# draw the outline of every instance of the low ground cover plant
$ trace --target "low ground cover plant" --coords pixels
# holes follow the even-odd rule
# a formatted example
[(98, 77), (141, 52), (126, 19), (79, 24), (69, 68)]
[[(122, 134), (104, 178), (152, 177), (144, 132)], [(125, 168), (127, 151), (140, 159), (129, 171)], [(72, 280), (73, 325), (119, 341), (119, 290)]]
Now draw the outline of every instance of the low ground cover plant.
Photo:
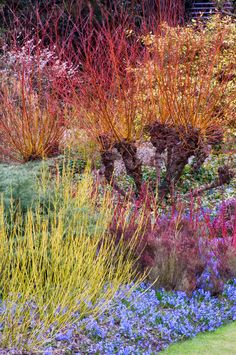
[[(86, 318), (80, 322), (73, 328), (69, 328), (52, 342), (51, 346), (45, 349), (45, 353), (54, 354), (72, 349), (75, 352), (81, 352), (85, 354), (114, 354), (125, 355), (142, 354), (153, 355), (158, 353), (172, 343), (178, 341), (184, 340), (194, 336), (201, 332), (212, 331), (218, 327), (235, 319), (236, 293), (235, 280), (225, 286), (222, 294), (219, 298), (211, 297), (209, 292), (199, 290), (193, 293), (191, 297), (182, 292), (168, 292), (164, 290), (154, 290), (148, 285), (143, 284), (127, 297), (124, 294), (124, 290), (118, 293), (107, 312), (96, 319), (90, 316), (88, 324)], [(82, 327), (86, 322), (86, 328)]]

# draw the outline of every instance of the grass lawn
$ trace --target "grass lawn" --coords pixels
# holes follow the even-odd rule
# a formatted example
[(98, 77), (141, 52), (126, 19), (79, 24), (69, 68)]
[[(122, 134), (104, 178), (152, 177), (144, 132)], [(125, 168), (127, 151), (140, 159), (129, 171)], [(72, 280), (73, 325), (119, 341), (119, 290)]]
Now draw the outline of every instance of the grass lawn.
[(212, 333), (199, 334), (196, 338), (180, 343), (170, 346), (167, 350), (162, 352), (162, 354), (177, 355), (196, 355), (216, 355), (229, 354), (233, 355), (236, 354), (236, 322), (220, 328)]

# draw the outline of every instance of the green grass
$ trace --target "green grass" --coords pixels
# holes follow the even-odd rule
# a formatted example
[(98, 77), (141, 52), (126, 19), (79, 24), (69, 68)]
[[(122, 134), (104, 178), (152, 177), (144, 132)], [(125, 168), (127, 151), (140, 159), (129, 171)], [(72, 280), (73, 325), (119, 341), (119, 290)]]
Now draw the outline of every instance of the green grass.
[(172, 345), (165, 351), (161, 352), (161, 354), (176, 355), (220, 355), (227, 354), (231, 355), (236, 354), (236, 322), (231, 324), (220, 328), (214, 332), (210, 333), (199, 334), (196, 338), (180, 343)]

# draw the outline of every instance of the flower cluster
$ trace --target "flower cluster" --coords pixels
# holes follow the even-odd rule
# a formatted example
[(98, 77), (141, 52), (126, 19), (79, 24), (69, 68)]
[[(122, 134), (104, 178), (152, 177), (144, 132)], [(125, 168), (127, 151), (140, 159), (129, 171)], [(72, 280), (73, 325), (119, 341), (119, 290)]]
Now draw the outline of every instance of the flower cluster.
[(72, 80), (77, 73), (77, 67), (65, 60), (63, 60), (57, 55), (55, 46), (52, 48), (43, 47), (40, 39), (36, 42), (34, 38), (26, 41), (21, 47), (9, 48), (5, 45), (4, 49), (4, 53), (0, 58), (0, 76), (7, 78), (14, 78), (22, 81), (22, 76), (24, 76), (24, 81), (26, 82), (35, 78), (40, 79), (44, 86), (50, 84), (63, 80)]
[(97, 318), (89, 317), (80, 321), (74, 326), (66, 330), (65, 333), (58, 334), (55, 339), (55, 345), (45, 349), (45, 354), (50, 355), (59, 349), (68, 350), (72, 350), (76, 354), (102, 354), (110, 355), (114, 354), (127, 355), (140, 354), (153, 355), (165, 348), (171, 343), (191, 337), (195, 336), (200, 332), (211, 331), (228, 322), (236, 319), (236, 280), (234, 280), (224, 286), (224, 291), (220, 297), (212, 297), (210, 293), (200, 289), (196, 291), (190, 296), (183, 292), (168, 292), (163, 289), (157, 290), (145, 284), (142, 285), (127, 296), (127, 292), (130, 286), (126, 286), (118, 292), (115, 299), (109, 306), (108, 310)]

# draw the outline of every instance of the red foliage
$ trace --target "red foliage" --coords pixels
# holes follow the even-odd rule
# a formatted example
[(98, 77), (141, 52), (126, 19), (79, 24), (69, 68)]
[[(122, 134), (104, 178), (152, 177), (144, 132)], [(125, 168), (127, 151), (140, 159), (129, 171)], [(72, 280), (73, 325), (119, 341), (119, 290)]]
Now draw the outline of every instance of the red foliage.
[[(138, 234), (136, 241), (136, 256), (142, 270), (150, 269), (150, 278), (153, 282), (157, 276), (156, 284), (168, 288), (174, 288), (192, 291), (199, 285), (199, 281), (206, 270), (210, 269), (213, 292), (218, 292), (222, 284), (222, 280), (226, 280), (236, 275), (236, 251), (235, 246), (236, 224), (236, 201), (234, 200), (227, 204), (223, 204), (214, 218), (211, 211), (204, 211), (200, 205), (196, 208), (193, 203), (187, 206), (182, 203), (175, 203), (169, 211), (158, 212), (154, 197), (145, 192), (132, 208), (123, 201), (118, 204), (116, 212), (110, 228), (112, 234), (118, 241), (121, 237), (127, 242), (131, 240), (134, 235)], [(127, 215), (129, 216), (128, 222)]]

